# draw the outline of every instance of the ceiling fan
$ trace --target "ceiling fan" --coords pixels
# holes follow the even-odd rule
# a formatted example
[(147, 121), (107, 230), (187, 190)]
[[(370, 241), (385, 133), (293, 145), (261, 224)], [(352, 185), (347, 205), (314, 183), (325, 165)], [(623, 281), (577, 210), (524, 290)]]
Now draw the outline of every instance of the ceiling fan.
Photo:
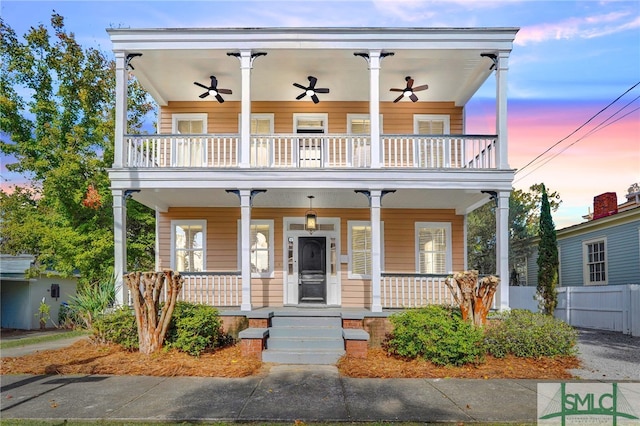
[(210, 95), (215, 96), (219, 103), (223, 103), (225, 101), (220, 94), (232, 94), (232, 90), (228, 89), (217, 88), (217, 84), (218, 84), (217, 80), (215, 76), (210, 76), (211, 82), (210, 86), (208, 87), (198, 82), (194, 82), (194, 84), (207, 90), (206, 92), (205, 92), (198, 96), (202, 99)]
[(317, 78), (313, 76), (308, 76), (309, 86), (307, 87), (297, 83), (293, 83), (293, 87), (294, 86), (303, 90), (303, 92), (295, 98), (299, 100), (308, 95), (309, 95), (314, 103), (316, 104), (320, 101), (316, 95), (318, 93), (329, 93), (329, 88), (316, 88), (315, 86), (317, 82)]
[(418, 101), (418, 97), (416, 96), (414, 92), (420, 91), (428, 89), (428, 85), (424, 85), (413, 87), (414, 81), (409, 75), (404, 79), (407, 83), (405, 89), (391, 88), (390, 91), (395, 92), (402, 92), (402, 94), (392, 102), (396, 103), (404, 97), (408, 97), (414, 102)]

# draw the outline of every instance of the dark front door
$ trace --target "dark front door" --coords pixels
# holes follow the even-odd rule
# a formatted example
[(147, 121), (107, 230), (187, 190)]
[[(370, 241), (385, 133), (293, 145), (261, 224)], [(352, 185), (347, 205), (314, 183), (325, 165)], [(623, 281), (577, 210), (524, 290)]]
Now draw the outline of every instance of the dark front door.
[(299, 303), (326, 303), (326, 237), (299, 237), (298, 246), (299, 272)]

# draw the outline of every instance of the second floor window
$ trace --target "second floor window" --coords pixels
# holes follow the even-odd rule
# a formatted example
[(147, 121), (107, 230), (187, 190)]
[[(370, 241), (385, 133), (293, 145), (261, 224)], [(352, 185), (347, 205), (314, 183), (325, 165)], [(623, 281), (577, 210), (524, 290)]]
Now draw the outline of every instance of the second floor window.
[(206, 145), (203, 138), (199, 137), (191, 137), (191, 135), (198, 135), (207, 133), (206, 124), (207, 114), (173, 114), (173, 133), (177, 135), (184, 135), (175, 138), (173, 145), (173, 161), (175, 166), (182, 167), (201, 167), (206, 165)]

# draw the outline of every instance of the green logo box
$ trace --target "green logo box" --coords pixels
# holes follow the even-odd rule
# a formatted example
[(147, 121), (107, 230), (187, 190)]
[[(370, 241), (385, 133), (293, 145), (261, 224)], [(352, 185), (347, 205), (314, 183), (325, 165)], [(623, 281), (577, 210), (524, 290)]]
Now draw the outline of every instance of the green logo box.
[(640, 425), (640, 383), (634, 382), (604, 383), (598, 382), (569, 382), (565, 383), (538, 383), (537, 390), (537, 420), (539, 425), (610, 425), (615, 426)]

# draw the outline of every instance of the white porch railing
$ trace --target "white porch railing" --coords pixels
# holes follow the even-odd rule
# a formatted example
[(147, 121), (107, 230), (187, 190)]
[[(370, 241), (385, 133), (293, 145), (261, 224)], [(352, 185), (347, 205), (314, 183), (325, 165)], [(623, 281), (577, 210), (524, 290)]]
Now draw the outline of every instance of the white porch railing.
[(448, 305), (452, 305), (456, 303), (449, 287), (444, 283), (448, 275), (424, 274), (383, 273), (381, 285), (381, 303), (383, 308), (408, 308), (421, 307), (433, 304)]
[[(327, 134), (302, 135), (298, 134), (276, 134), (272, 135), (253, 135), (250, 140), (250, 164), (252, 168), (371, 168), (371, 138), (367, 135)], [(381, 135), (381, 167), (392, 168), (420, 168), (424, 169), (445, 168), (461, 169), (466, 168), (496, 169), (496, 135)], [(239, 135), (126, 135), (125, 167), (152, 168), (194, 167), (199, 168), (228, 168), (239, 167)]]
[(252, 136), (251, 141), (251, 167), (296, 168), (348, 168), (369, 167), (371, 163), (370, 154), (370, 137), (365, 135), (331, 135), (327, 134), (319, 135), (280, 134), (272, 135)]
[(126, 147), (126, 167), (159, 168), (182, 167), (236, 167), (238, 163), (238, 135), (127, 135), (125, 139)]
[(478, 135), (382, 135), (383, 151), (383, 166), (392, 168), (403, 167), (428, 168), (496, 168), (496, 136)]
[(194, 303), (204, 304), (218, 307), (241, 306), (241, 276), (239, 271), (231, 271), (229, 272), (203, 272), (199, 273), (191, 272), (185, 272), (181, 273), (184, 279), (183, 287), (179, 296), (179, 300)]

